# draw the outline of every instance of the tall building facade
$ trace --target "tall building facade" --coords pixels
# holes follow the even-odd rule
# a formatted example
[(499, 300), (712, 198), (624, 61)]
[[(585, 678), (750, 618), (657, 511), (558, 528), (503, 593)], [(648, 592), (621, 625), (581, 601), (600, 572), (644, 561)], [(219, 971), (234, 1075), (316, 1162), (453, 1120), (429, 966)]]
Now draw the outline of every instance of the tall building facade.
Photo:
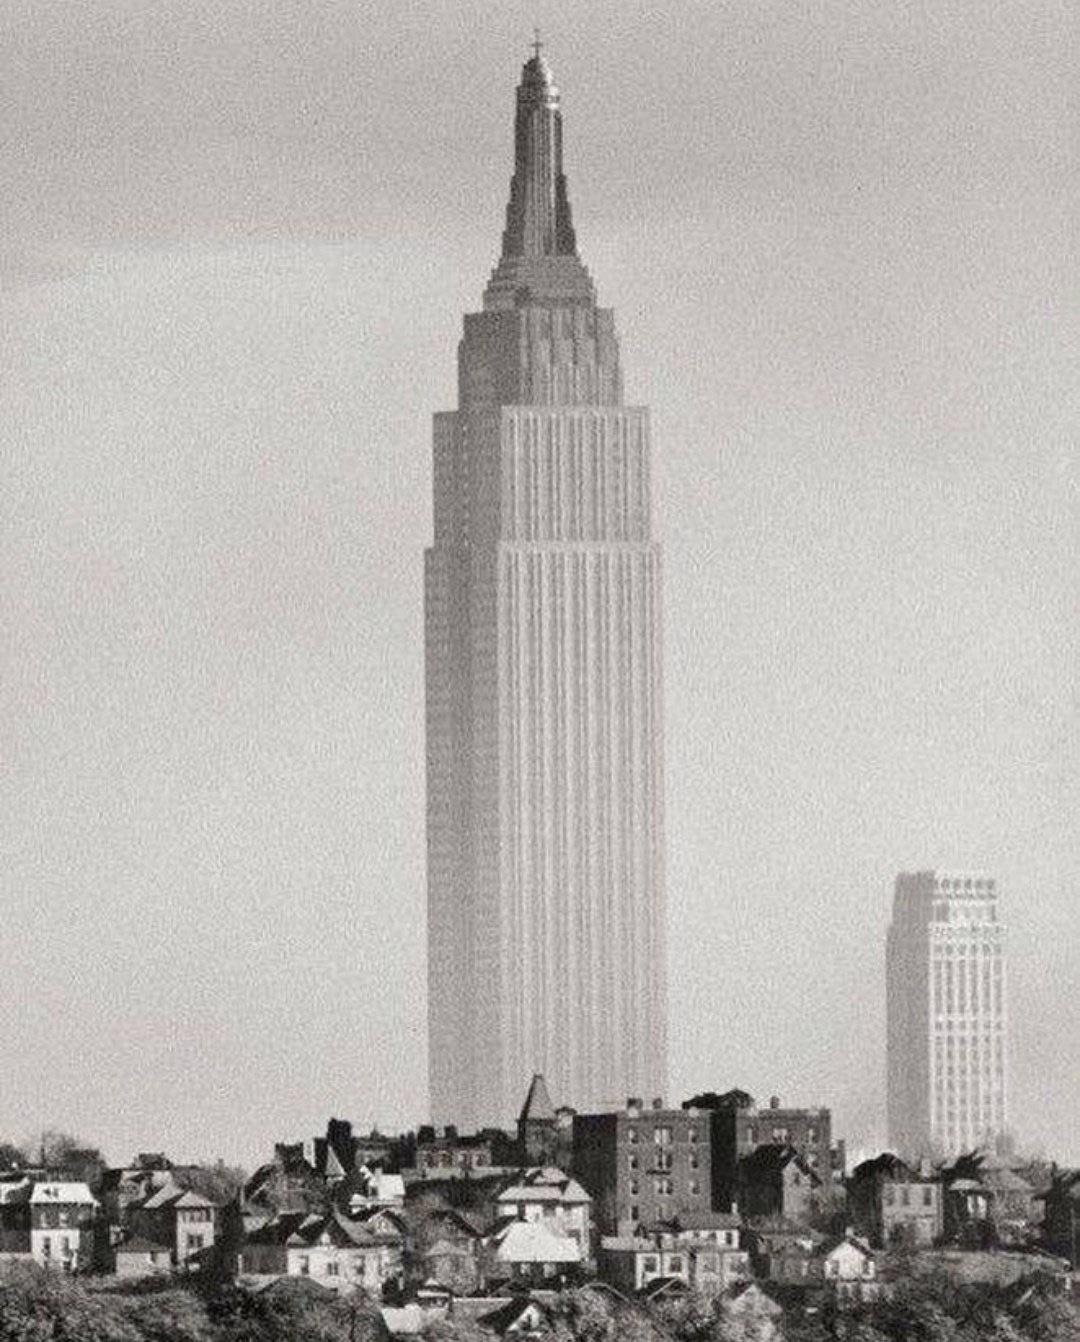
[(538, 47), (517, 89), (514, 168), (501, 252), (477, 313), (466, 315), (458, 355), (458, 409), (434, 420), (434, 545), (427, 551), (425, 576), (430, 1088), (433, 1119), (465, 1126), (512, 1119), (530, 1076), (541, 1071), (556, 1094), (580, 1110), (609, 1107), (631, 1094), (662, 1095), (667, 1080), (659, 547), (652, 537), (648, 411), (625, 405), (613, 313), (598, 306), (593, 282), (578, 256), (562, 162), (561, 100)]
[(890, 1142), (904, 1156), (954, 1155), (998, 1142), (1005, 1135), (1007, 1124), (1006, 1061), (1006, 995), (1003, 928), (998, 917), (998, 892), (995, 880), (985, 874), (927, 871), (896, 877), (892, 919), (887, 938), (887, 1095)]

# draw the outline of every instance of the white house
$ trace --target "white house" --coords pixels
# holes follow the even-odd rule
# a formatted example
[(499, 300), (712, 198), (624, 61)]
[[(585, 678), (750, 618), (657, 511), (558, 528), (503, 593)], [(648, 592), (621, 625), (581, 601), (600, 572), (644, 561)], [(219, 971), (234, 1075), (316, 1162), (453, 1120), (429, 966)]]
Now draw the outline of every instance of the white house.
[(30, 1196), (30, 1252), (34, 1261), (45, 1267), (57, 1267), (66, 1272), (73, 1272), (91, 1267), (94, 1259), (99, 1222), (99, 1203), (93, 1196), (85, 1182), (41, 1182), (36, 1184)]
[(590, 1223), (592, 1200), (581, 1185), (561, 1170), (554, 1167), (538, 1167), (520, 1171), (495, 1200), (500, 1215), (514, 1216), (521, 1221), (540, 1222), (575, 1242), (583, 1260), (590, 1256)]

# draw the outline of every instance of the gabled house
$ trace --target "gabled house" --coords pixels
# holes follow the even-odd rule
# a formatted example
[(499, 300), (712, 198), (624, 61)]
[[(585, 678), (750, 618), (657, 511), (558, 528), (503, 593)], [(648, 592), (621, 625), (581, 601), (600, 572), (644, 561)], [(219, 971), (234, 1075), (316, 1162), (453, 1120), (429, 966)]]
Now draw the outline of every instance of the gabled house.
[(549, 1166), (531, 1168), (517, 1172), (496, 1198), (496, 1216), (514, 1216), (521, 1221), (542, 1222), (551, 1229), (568, 1237), (576, 1244), (582, 1261), (591, 1258), (590, 1226), (592, 1201), (581, 1184), (558, 1168)]
[(828, 1242), (823, 1246), (820, 1255), (822, 1281), (839, 1304), (869, 1303), (877, 1298), (881, 1289), (877, 1276), (876, 1258), (870, 1245), (864, 1240), (850, 1233)]
[(877, 1157), (863, 1162), (855, 1168), (848, 1182), (848, 1205), (854, 1226), (874, 1247), (882, 1248), (903, 1245), (914, 1248), (930, 1247), (944, 1231), (941, 1180), (931, 1173), (916, 1169), (891, 1153), (883, 1153)]
[(403, 1269), (403, 1236), (384, 1225), (376, 1231), (335, 1211), (325, 1216), (312, 1215), (302, 1221), (286, 1242), (286, 1272), (291, 1277), (308, 1278), (339, 1293), (346, 1293), (359, 1289), (378, 1297), (387, 1283), (401, 1280)]
[(778, 1342), (781, 1337), (781, 1325), (784, 1309), (759, 1282), (745, 1281), (734, 1286), (723, 1298), (720, 1305), (720, 1313), (723, 1320), (733, 1325), (732, 1331), (737, 1335), (755, 1339), (755, 1342)]
[(759, 1146), (739, 1161), (737, 1175), (739, 1209), (747, 1220), (780, 1218), (795, 1224), (807, 1224), (819, 1209), (822, 1180), (793, 1146), (769, 1143)]
[(185, 1189), (170, 1179), (142, 1201), (128, 1210), (128, 1223), (133, 1234), (150, 1242), (168, 1246), (172, 1254), (174, 1265), (179, 1268), (196, 1268), (216, 1243), (220, 1211), (215, 1203), (198, 1193)]
[(100, 1263), (102, 1222), (100, 1215), (100, 1205), (84, 1182), (63, 1182), (43, 1181), (35, 1184), (30, 1195), (30, 1252), (35, 1262), (44, 1267), (54, 1267), (66, 1272), (84, 1271)]
[(280, 1213), (247, 1230), (239, 1255), (239, 1270), (243, 1275), (262, 1276), (284, 1276), (288, 1272), (287, 1247), (289, 1239), (311, 1215), (303, 1210)]
[(484, 1274), (488, 1282), (513, 1281), (540, 1284), (557, 1280), (580, 1268), (583, 1261), (582, 1249), (577, 1242), (540, 1220), (523, 1220), (513, 1217), (500, 1224), (485, 1240), (483, 1251)]

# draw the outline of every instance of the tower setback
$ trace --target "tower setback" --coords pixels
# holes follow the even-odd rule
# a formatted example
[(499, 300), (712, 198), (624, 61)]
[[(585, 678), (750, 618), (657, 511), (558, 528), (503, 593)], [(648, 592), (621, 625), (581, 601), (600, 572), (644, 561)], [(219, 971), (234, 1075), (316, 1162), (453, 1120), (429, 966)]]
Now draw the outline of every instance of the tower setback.
[(458, 410), (434, 416), (434, 545), (427, 551), (425, 573), (430, 1085), (433, 1120), (464, 1125), (504, 1124), (515, 1114), (533, 1073), (543, 1073), (559, 1101), (590, 1110), (624, 1103), (627, 1095), (661, 1095), (667, 1078), (659, 548), (652, 535), (648, 412), (624, 405), (613, 313), (597, 306), (594, 284), (578, 256), (563, 166), (559, 93), (540, 50), (525, 64), (517, 94), (514, 170), (500, 256), (477, 313), (466, 315), (458, 359)]

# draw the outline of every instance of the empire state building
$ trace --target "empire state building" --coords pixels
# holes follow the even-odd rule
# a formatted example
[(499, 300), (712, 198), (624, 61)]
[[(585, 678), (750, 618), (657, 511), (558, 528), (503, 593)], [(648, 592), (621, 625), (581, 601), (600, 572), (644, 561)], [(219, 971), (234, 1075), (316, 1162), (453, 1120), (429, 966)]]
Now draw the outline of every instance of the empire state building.
[(517, 88), (514, 167), (501, 251), (478, 312), (466, 315), (458, 355), (458, 409), (434, 415), (434, 544), (426, 553), (425, 581), (430, 1088), (433, 1121), (466, 1127), (503, 1124), (516, 1112), (532, 1074), (542, 1072), (557, 1100), (588, 1111), (664, 1094), (666, 1079), (667, 1022), (662, 761), (660, 553), (652, 534), (648, 411), (625, 405), (613, 312), (598, 306), (593, 281), (578, 255), (563, 167), (560, 96), (538, 44)]

